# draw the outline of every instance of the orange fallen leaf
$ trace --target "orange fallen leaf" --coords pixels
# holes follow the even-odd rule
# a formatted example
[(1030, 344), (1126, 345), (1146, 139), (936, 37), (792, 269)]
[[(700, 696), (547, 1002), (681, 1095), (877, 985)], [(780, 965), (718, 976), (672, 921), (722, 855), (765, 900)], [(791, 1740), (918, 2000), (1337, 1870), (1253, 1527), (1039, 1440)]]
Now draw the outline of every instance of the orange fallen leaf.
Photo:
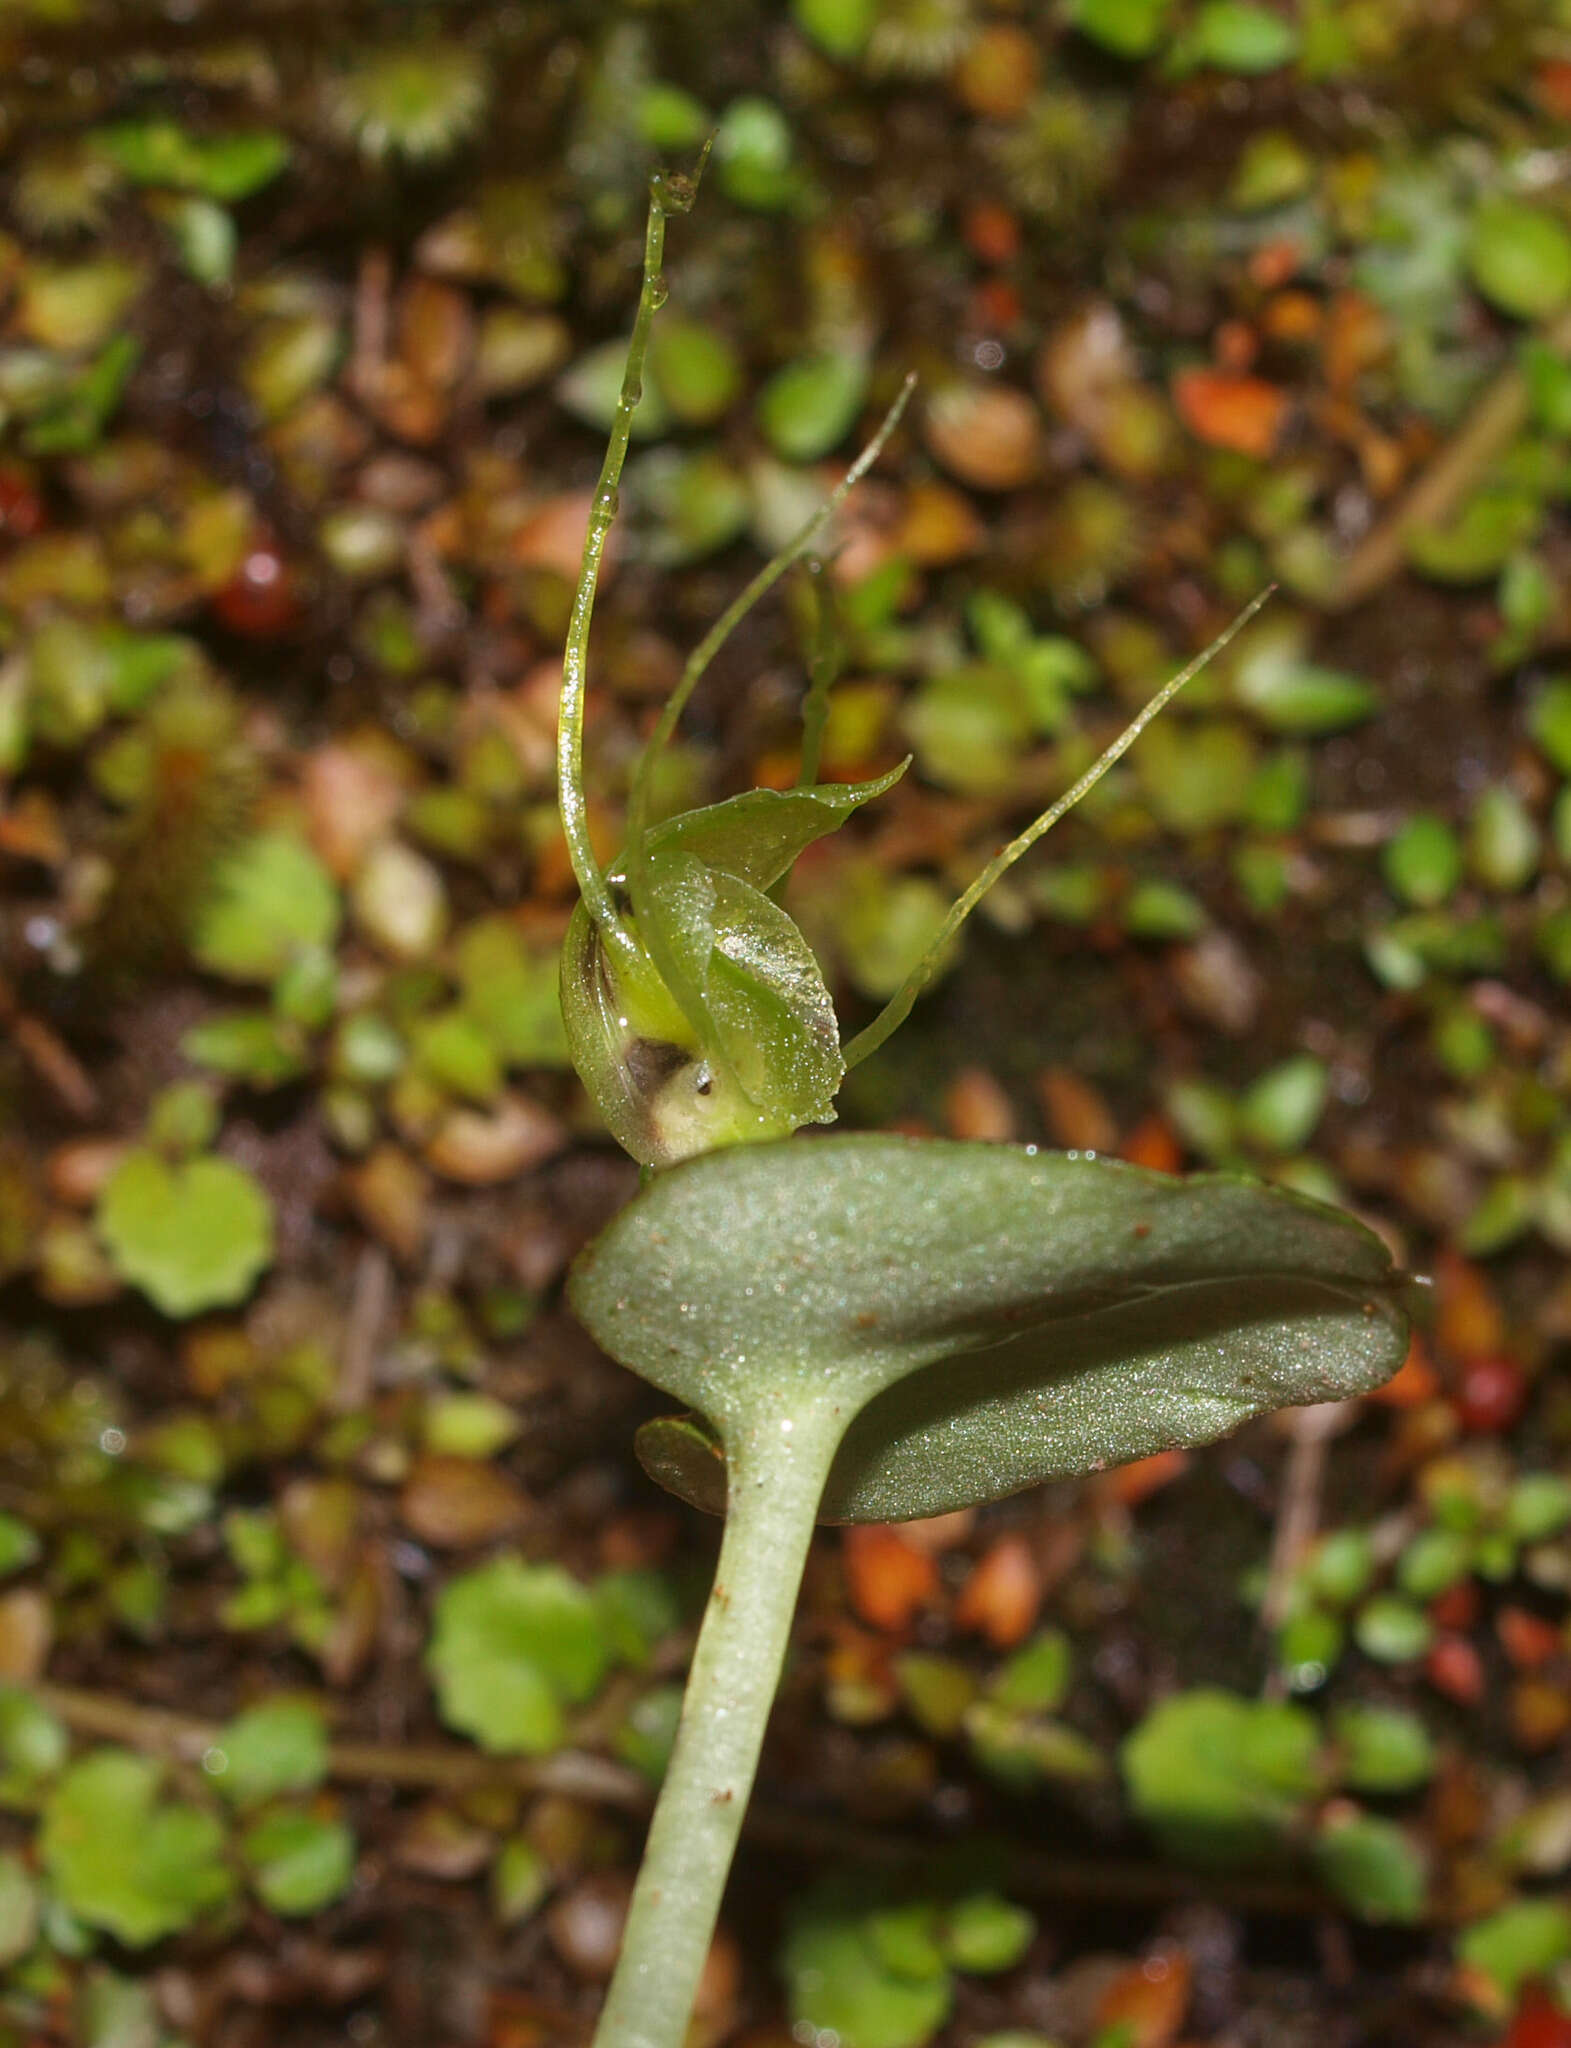
[(1097, 2027), (1107, 2030), (1121, 2029), (1129, 2048), (1170, 2048), (1183, 2021), (1190, 1997), (1192, 1970), (1188, 1955), (1173, 1946), (1155, 1950), (1140, 1963), (1120, 1975), (1106, 1991), (1096, 2011)]
[(1466, 1357), (1500, 1352), (1506, 1344), (1506, 1321), (1492, 1284), (1481, 1268), (1450, 1248), (1442, 1251), (1435, 1265), (1435, 1292), (1438, 1306), (1433, 1338), (1441, 1356)]
[(1325, 318), (1322, 303), (1309, 292), (1296, 288), (1277, 292), (1265, 306), (1262, 319), (1263, 330), (1273, 340), (1294, 344), (1311, 341), (1320, 333)]
[(1542, 1678), (1526, 1678), (1515, 1683), (1508, 1694), (1507, 1713), (1513, 1739), (1518, 1748), (1530, 1754), (1540, 1754), (1558, 1746), (1571, 1728), (1571, 1698), (1563, 1685)]
[(936, 1600), (941, 1586), (934, 1556), (909, 1543), (897, 1529), (881, 1524), (851, 1526), (844, 1533), (843, 1554), (849, 1602), (858, 1616), (872, 1626), (890, 1632), (904, 1632), (920, 1612)]
[(1236, 374), (1252, 370), (1259, 353), (1259, 336), (1247, 322), (1237, 319), (1226, 319), (1218, 325), (1213, 338), (1213, 346), (1218, 367)]
[(1098, 1088), (1068, 1067), (1055, 1065), (1042, 1070), (1036, 1085), (1049, 1131), (1055, 1142), (1075, 1151), (1109, 1152), (1117, 1142), (1117, 1125), (1105, 1098)]
[(1327, 308), (1323, 351), (1326, 376), (1332, 390), (1347, 394), (1363, 371), (1378, 364), (1390, 354), (1394, 341), (1393, 325), (1385, 312), (1371, 299), (1353, 289), (1344, 289), (1334, 294)]
[[(514, 560), (521, 565), (549, 570), (571, 583), (577, 578), (593, 497), (593, 490), (562, 492), (542, 502), (514, 533), (511, 551)], [(615, 569), (618, 552), (616, 529), (608, 536), (601, 582), (608, 582)]]
[(1043, 1595), (1041, 1575), (1031, 1547), (1021, 1535), (1009, 1535), (996, 1540), (970, 1575), (956, 1603), (953, 1616), (958, 1627), (984, 1635), (997, 1649), (1011, 1648), (1023, 1640), (1035, 1623)]
[(1117, 1467), (1099, 1477), (1096, 1484), (1097, 1496), (1131, 1510), (1177, 1479), (1190, 1465), (1189, 1453), (1180, 1449), (1168, 1449)]
[(1021, 243), (1021, 226), (1017, 215), (996, 201), (983, 198), (975, 200), (966, 208), (962, 223), (962, 232), (967, 248), (982, 262), (995, 265), (1009, 262), (1018, 254)]
[(1008, 1095), (996, 1078), (980, 1066), (968, 1066), (957, 1074), (945, 1094), (943, 1112), (945, 1126), (956, 1139), (1007, 1143), (1015, 1134), (1014, 1110)]
[(1496, 1618), (1496, 1632), (1508, 1659), (1518, 1670), (1531, 1671), (1540, 1668), (1566, 1648), (1562, 1632), (1548, 1621), (1524, 1608), (1512, 1605), (1503, 1608)]
[(1393, 1378), (1374, 1391), (1370, 1398), (1381, 1405), (1399, 1409), (1418, 1407), (1435, 1398), (1439, 1391), (1438, 1379), (1420, 1337), (1415, 1332), (1402, 1367)]
[(1264, 243), (1250, 258), (1248, 268), (1251, 282), (1263, 290), (1273, 290), (1283, 285), (1298, 272), (1304, 260), (1304, 250), (1292, 237), (1281, 237)]
[(1547, 59), (1539, 65), (1533, 75), (1532, 96), (1543, 111), (1558, 120), (1571, 120), (1571, 59)]
[(1176, 1173), (1182, 1165), (1182, 1154), (1177, 1140), (1167, 1123), (1159, 1115), (1151, 1114), (1136, 1125), (1120, 1149), (1120, 1156), (1130, 1163), (1163, 1173)]
[(1275, 451), (1289, 406), (1288, 395), (1276, 385), (1258, 377), (1195, 366), (1178, 372), (1173, 381), (1173, 398), (1181, 418), (1192, 433), (1209, 445), (1227, 448), (1262, 460)]
[(980, 552), (987, 539), (986, 529), (970, 497), (937, 478), (919, 480), (906, 495), (899, 518), (888, 534), (891, 549), (919, 568), (942, 567)]
[(1425, 1657), (1425, 1674), (1431, 1686), (1458, 1705), (1469, 1707), (1476, 1705), (1485, 1691), (1485, 1674), (1477, 1650), (1467, 1638), (1455, 1634), (1437, 1637)]

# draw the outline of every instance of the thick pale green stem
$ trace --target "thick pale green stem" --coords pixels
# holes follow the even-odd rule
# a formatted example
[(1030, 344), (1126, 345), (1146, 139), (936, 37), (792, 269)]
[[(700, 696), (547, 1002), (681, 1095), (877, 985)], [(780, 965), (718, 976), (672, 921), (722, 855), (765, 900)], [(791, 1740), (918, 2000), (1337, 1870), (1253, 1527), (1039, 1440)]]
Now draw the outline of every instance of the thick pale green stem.
[(802, 1571), (825, 1479), (850, 1414), (827, 1407), (815, 1414), (771, 1418), (727, 1442), (728, 1512), (716, 1577), (693, 1658), (678, 1735), (651, 1825), (624, 1935), (622, 1952), (595, 2037), (594, 2048), (681, 2048), (745, 1812), (794, 1614)]

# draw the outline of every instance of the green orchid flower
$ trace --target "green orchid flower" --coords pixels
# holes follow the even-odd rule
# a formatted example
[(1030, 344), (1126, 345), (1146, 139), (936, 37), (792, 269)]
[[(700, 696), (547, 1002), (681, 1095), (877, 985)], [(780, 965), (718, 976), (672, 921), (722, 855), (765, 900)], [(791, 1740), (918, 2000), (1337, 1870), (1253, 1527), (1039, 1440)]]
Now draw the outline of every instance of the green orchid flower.
[(849, 1069), (884, 1042), (931, 979), (950, 939), (993, 883), (1094, 786), (1200, 667), (1254, 614), (1265, 593), (1211, 647), (1171, 679), (1070, 790), (999, 852), (958, 899), (934, 942), (874, 1022), (844, 1047), (824, 973), (802, 933), (778, 902), (780, 888), (801, 853), (899, 780), (908, 762), (877, 778), (851, 785), (815, 780), (834, 659), (825, 635), (807, 697), (801, 774), (792, 790), (757, 789), (652, 826), (647, 823), (652, 776), (699, 679), (737, 624), (793, 564), (807, 555), (838, 507), (878, 458), (898, 423), (913, 385), (909, 378), (871, 441), (824, 504), (748, 585), (694, 650), (649, 740), (631, 788), (624, 849), (608, 871), (601, 868), (590, 841), (581, 762), (589, 628), (607, 534), (612, 524), (653, 317), (666, 295), (661, 272), (666, 220), (692, 206), (697, 179), (665, 176), (652, 181), (642, 285), (620, 396), (592, 509), (564, 654), (558, 756), (561, 820), (581, 895), (563, 949), (561, 995), (571, 1060), (611, 1133), (646, 1168), (661, 1169), (706, 1151), (788, 1136), (800, 1127), (834, 1121), (836, 1095)]

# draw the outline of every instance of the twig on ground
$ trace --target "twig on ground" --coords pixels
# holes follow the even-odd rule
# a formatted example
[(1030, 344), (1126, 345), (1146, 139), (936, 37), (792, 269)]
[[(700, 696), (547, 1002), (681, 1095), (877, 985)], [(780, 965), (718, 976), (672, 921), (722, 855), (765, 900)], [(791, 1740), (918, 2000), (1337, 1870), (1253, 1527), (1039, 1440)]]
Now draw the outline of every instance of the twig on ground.
[(22, 1008), (9, 985), (0, 980), (0, 1027), (6, 1029), (22, 1058), (66, 1110), (80, 1121), (90, 1121), (100, 1108), (99, 1093), (89, 1074), (51, 1028)]
[(365, 1408), (372, 1396), (377, 1343), (391, 1303), (393, 1274), (390, 1256), (380, 1244), (366, 1244), (356, 1263), (333, 1403), (338, 1412), (349, 1413)]
[[(416, 1792), (459, 1792), (495, 1784), (530, 1792), (548, 1792), (642, 1816), (653, 1806), (653, 1789), (637, 1771), (580, 1750), (564, 1749), (542, 1758), (498, 1758), (456, 1744), (392, 1745), (348, 1742), (329, 1746), (328, 1777), (342, 1784), (379, 1784)], [(1153, 1862), (1077, 1857), (1001, 1845), (1005, 1882), (1022, 1896), (1090, 1904), (1157, 1906), (1198, 1897), (1236, 1912), (1308, 1919), (1337, 1910), (1313, 1885), (1253, 1874), (1234, 1877)], [(916, 1833), (820, 1818), (790, 1807), (755, 1799), (745, 1824), (745, 1837), (754, 1844), (820, 1863), (907, 1872), (925, 1857), (943, 1854), (944, 1841)], [(31, 1688), (39, 1702), (81, 1735), (117, 1742), (188, 1764), (198, 1764), (222, 1739), (218, 1724), (88, 1690), (42, 1683)]]
[[(1527, 419), (1530, 401), (1527, 380), (1514, 360), (1494, 379), (1456, 433), (1391, 512), (1378, 523), (1347, 560), (1332, 592), (1322, 601), (1325, 610), (1344, 611), (1370, 597), (1402, 569), (1409, 535), (1415, 530), (1443, 524), (1495, 458), (1517, 434)], [(1564, 316), (1544, 333), (1544, 341), (1559, 353), (1571, 353), (1571, 316)]]

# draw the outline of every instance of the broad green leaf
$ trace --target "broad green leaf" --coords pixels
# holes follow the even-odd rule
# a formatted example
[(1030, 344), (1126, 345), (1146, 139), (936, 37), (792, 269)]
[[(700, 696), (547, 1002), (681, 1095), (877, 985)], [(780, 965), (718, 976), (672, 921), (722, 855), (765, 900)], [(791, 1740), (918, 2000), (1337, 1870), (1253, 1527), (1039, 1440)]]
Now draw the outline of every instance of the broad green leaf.
[(327, 1731), (322, 1710), (310, 1700), (278, 1696), (241, 1713), (222, 1731), (215, 1746), (225, 1760), (216, 1777), (217, 1787), (238, 1805), (257, 1803), (285, 1793), (311, 1791), (325, 1778), (328, 1761)]
[(493, 1753), (541, 1754), (560, 1744), (565, 1734), (564, 1707), (588, 1700), (603, 1679), (612, 1657), (604, 1620), (592, 1593), (554, 1565), (530, 1566), (513, 1556), (502, 1556), (450, 1582), (438, 1597), (427, 1659), (444, 1721)]
[[(1402, 1363), (1406, 1332), (1386, 1248), (1347, 1215), (1286, 1192), (1223, 1176), (1177, 1180), (1113, 1162), (984, 1145), (860, 1135), (735, 1149), (689, 1161), (649, 1185), (579, 1260), (570, 1288), (575, 1311), (610, 1354), (726, 1431), (751, 1428), (832, 1386), (835, 1401), (863, 1411), (852, 1425), (825, 1492), (825, 1519), (879, 1520), (926, 1515), (1222, 1434), (1267, 1408), (1346, 1397), (1377, 1385)], [(688, 1441), (713, 1474), (714, 1457), (690, 1431)]]
[(246, 1831), (240, 1845), (257, 1895), (270, 1910), (286, 1917), (316, 1913), (346, 1892), (353, 1877), (356, 1848), (354, 1835), (345, 1823), (306, 1811), (281, 1807), (267, 1814)]
[(652, 829), (646, 841), (651, 857), (677, 852), (694, 856), (709, 866), (765, 891), (788, 872), (808, 845), (838, 829), (857, 807), (884, 794), (903, 776), (910, 760), (881, 776), (856, 784), (821, 784), (784, 791), (757, 789), (684, 814)]
[(95, 1220), (116, 1272), (142, 1290), (166, 1315), (183, 1317), (243, 1300), (273, 1255), (273, 1212), (266, 1194), (245, 1170), (227, 1159), (205, 1156), (172, 1165), (152, 1149), (138, 1148), (126, 1154), (103, 1185)]
[(192, 1806), (158, 1802), (162, 1770), (157, 1762), (123, 1749), (102, 1748), (67, 1769), (47, 1800), (39, 1837), (39, 1856), (64, 1902), (79, 1919), (134, 1947), (143, 1947), (190, 1924), (201, 1913), (224, 1903), (232, 1893), (234, 1879), (222, 1860), (224, 1831), (216, 1817)]

